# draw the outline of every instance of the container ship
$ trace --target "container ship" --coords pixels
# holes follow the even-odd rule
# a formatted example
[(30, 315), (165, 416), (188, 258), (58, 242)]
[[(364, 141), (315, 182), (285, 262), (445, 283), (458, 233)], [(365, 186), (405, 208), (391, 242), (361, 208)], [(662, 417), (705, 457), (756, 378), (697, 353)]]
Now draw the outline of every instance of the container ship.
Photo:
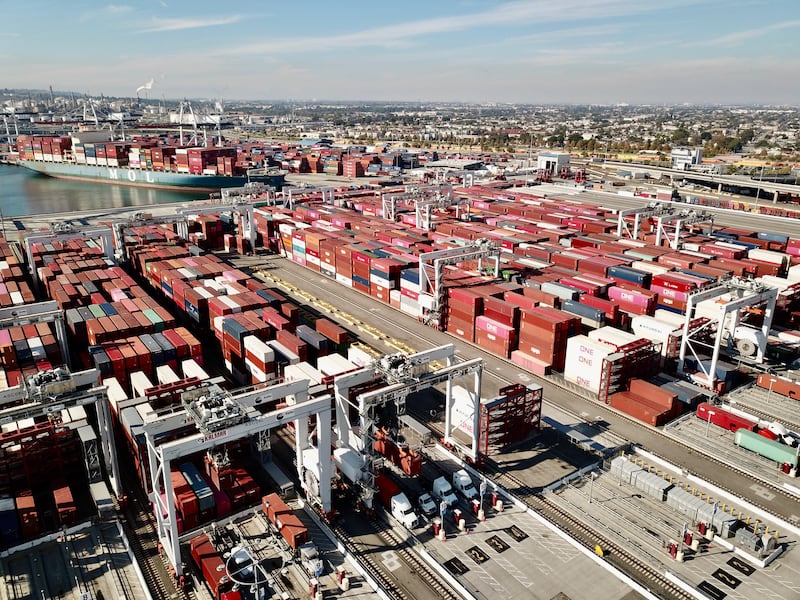
[(180, 188), (187, 191), (213, 191), (228, 187), (240, 187), (249, 182), (259, 182), (281, 189), (286, 175), (278, 169), (253, 168), (253, 164), (240, 162), (236, 147), (191, 147), (163, 145), (159, 139), (146, 139), (134, 141), (107, 141), (108, 133), (95, 131), (63, 136), (19, 136), (17, 141), (18, 165), (51, 177), (109, 184), (156, 188)]

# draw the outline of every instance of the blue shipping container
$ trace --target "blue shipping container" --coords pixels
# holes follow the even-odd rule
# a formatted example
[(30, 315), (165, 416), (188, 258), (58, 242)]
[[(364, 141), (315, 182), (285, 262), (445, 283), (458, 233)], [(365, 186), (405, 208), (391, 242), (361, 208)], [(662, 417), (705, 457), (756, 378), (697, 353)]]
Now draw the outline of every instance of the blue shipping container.
[(15, 545), (21, 541), (15, 501), (11, 496), (4, 495), (0, 497), (0, 547), (6, 548)]
[(194, 464), (188, 462), (180, 465), (179, 468), (187, 482), (194, 492), (198, 500), (200, 512), (205, 512), (210, 510), (214, 510), (215, 504), (212, 490), (203, 479)]
[(638, 285), (642, 287), (649, 287), (650, 284), (651, 274), (643, 271), (627, 267), (619, 266), (612, 266), (607, 269), (608, 276), (624, 280)]

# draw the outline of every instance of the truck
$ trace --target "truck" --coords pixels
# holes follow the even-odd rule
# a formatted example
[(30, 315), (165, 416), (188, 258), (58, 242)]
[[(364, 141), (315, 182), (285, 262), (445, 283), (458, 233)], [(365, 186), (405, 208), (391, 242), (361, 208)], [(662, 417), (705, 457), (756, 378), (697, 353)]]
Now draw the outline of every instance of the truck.
[(303, 567), (310, 576), (319, 578), (322, 574), (324, 569), (323, 562), (315, 545), (313, 542), (307, 542), (298, 547), (300, 557), (300, 561)]
[(468, 502), (478, 498), (479, 494), (474, 485), (470, 476), (466, 470), (462, 469), (453, 473), (452, 478), (453, 488), (466, 498)]
[(436, 514), (438, 510), (437, 505), (430, 493), (426, 492), (419, 496), (418, 501), (418, 505), (420, 510), (425, 516), (430, 517)]
[(418, 526), (419, 520), (410, 502), (404, 493), (400, 492), (391, 498), (390, 503), (392, 516), (408, 529), (413, 529)]
[(377, 498), (392, 515), (396, 519), (407, 528), (412, 529), (418, 525), (418, 518), (412, 506), (407, 497), (400, 489), (396, 483), (383, 473), (378, 473), (375, 478), (375, 482), (377, 489)]
[(451, 485), (447, 480), (445, 476), (440, 476), (433, 482), (432, 493), (433, 497), (440, 502), (445, 502), (448, 507), (451, 507), (456, 504), (458, 500)]

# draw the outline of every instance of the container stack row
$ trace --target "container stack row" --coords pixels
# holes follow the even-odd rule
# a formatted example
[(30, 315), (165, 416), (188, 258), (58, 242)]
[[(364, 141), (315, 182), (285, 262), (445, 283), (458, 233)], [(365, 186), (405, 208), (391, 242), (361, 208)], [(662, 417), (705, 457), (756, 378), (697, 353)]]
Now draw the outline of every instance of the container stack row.
[[(345, 350), (349, 338), (345, 330), (325, 319), (316, 320), (314, 327), (299, 324), (299, 308), (279, 292), (254, 279), (215, 256), (190, 256), (186, 249), (159, 240), (157, 236), (150, 236), (149, 243), (128, 246), (128, 251), (136, 268), (157, 293), (164, 296), (203, 330), (213, 333), (220, 348), (226, 369), (239, 384), (250, 384), (268, 382), (281, 375), (283, 366), (306, 360), (315, 365), (318, 358), (336, 350)], [(136, 227), (126, 231), (126, 239), (144, 241), (145, 237)]]
[(0, 308), (19, 306), (34, 301), (34, 295), (26, 279), (23, 265), (3, 235), (0, 233)]
[(33, 375), (42, 370), (46, 370), (64, 363), (59, 346), (53, 331), (53, 325), (49, 323), (38, 323), (30, 325), (10, 327), (6, 329), (0, 329), (0, 389), (17, 386), (22, 380)]

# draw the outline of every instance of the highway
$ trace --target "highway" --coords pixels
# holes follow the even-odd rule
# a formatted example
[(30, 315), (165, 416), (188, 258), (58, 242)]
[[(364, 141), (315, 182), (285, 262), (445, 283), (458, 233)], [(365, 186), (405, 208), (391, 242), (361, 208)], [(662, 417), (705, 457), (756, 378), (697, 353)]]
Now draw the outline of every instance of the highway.
[[(634, 421), (599, 403), (562, 388), (551, 381), (534, 376), (514, 364), (486, 352), (474, 345), (423, 325), (416, 320), (385, 304), (344, 286), (283, 258), (270, 256), (236, 261), (241, 266), (261, 264), (266, 271), (318, 298), (334, 303), (341, 310), (372, 326), (384, 334), (384, 338), (372, 340), (361, 334), (365, 341), (388, 352), (395, 352), (397, 348), (381, 343), (389, 339), (397, 340), (415, 350), (451, 343), (455, 345), (458, 357), (465, 359), (480, 357), (485, 360), (483, 396), (491, 397), (499, 387), (512, 383), (537, 383), (543, 386), (546, 415), (548, 403), (582, 416), (588, 421), (599, 420), (605, 422), (613, 432), (707, 480), (787, 520), (797, 520), (797, 498), (773, 488), (769, 493), (758, 492), (764, 488), (756, 483), (751, 477), (725, 469), (698, 450), (687, 448), (662, 435), (654, 429)], [(300, 297), (298, 301), (306, 303), (308, 299)], [(324, 315), (336, 320), (336, 314)]]
[[(713, 174), (708, 174), (696, 171), (685, 171), (648, 165), (609, 161), (605, 163), (598, 163), (610, 168), (632, 171), (648, 171), (668, 175), (674, 179), (687, 179), (703, 181), (716, 185), (720, 185), (756, 189), (760, 188), (763, 192), (771, 194), (775, 192), (800, 196), (800, 186), (796, 185), (754, 179), (744, 176)], [(588, 163), (592, 166), (597, 166), (597, 164)]]

